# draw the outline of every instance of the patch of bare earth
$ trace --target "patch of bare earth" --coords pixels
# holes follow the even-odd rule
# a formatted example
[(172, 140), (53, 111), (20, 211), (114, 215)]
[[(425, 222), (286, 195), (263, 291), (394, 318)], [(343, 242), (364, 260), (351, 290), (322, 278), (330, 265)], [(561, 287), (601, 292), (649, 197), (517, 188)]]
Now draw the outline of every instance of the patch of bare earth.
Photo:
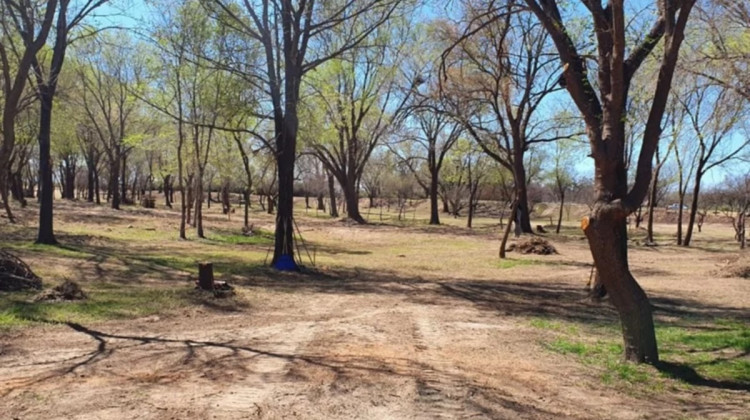
[[(700, 417), (705, 418), (746, 417), (750, 399), (746, 392), (700, 387), (682, 387), (659, 391), (652, 397), (603, 384), (596, 368), (542, 347), (551, 332), (530, 327), (529, 317), (547, 316), (570, 320), (593, 319), (613, 321), (612, 309), (586, 302), (584, 288), (590, 258), (583, 240), (552, 240), (560, 253), (530, 265), (501, 270), (496, 268), (497, 234), (467, 234), (457, 239), (454, 233), (387, 226), (358, 227), (311, 220), (300, 223), (326, 269), (323, 275), (237, 277), (238, 291), (250, 308), (239, 312), (224, 312), (199, 306), (141, 319), (85, 324), (48, 324), (10, 331), (0, 338), (0, 413), (6, 418), (33, 419), (231, 419), (250, 418), (351, 419), (519, 418), (524, 419), (620, 419)], [(664, 247), (632, 250), (633, 271), (657, 304), (657, 317), (671, 316), (658, 307), (695, 312), (746, 314), (750, 306), (747, 280), (711, 278), (715, 254)], [(82, 270), (91, 270), (100, 261), (78, 262)], [(129, 213), (125, 218), (139, 224), (138, 214)], [(153, 273), (144, 287), (160, 282)], [(174, 281), (171, 271), (161, 281)], [(217, 217), (211, 222), (229, 224)]]

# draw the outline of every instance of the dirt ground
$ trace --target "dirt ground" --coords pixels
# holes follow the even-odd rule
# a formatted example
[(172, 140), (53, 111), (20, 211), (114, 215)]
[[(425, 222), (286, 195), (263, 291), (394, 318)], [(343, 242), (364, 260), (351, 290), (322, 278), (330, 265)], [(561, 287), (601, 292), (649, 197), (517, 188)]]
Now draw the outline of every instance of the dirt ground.
[[(461, 227), (461, 219), (446, 219), (447, 226), (375, 224), (360, 227), (300, 213), (298, 219), (318, 266), (312, 274), (280, 274), (259, 268), (225, 276), (238, 287), (237, 305), (230, 307), (209, 304), (186, 306), (135, 319), (94, 321), (89, 323), (49, 321), (0, 331), (0, 419), (237, 419), (248, 418), (351, 419), (411, 419), (462, 418), (533, 419), (750, 418), (750, 392), (711, 380), (697, 385), (672, 384), (653, 390), (625, 384), (603, 384), (599, 367), (544, 348), (556, 332), (530, 325), (540, 317), (585, 325), (615, 322), (613, 309), (587, 301), (583, 288), (589, 273), (590, 256), (586, 243), (574, 233), (564, 237), (549, 237), (561, 254), (541, 257), (510, 256), (518, 265), (498, 266), (498, 229), (493, 220), (479, 220), (473, 232)], [(115, 280), (149, 287), (190, 286), (185, 272), (170, 269), (127, 272), (129, 256), (161, 249), (174, 254), (198, 252), (210, 246), (203, 241), (175, 241), (176, 213), (165, 210), (153, 212), (131, 209), (119, 213), (82, 204), (56, 203), (60, 241), (79, 239), (92, 249), (113, 248), (102, 257), (71, 261), (63, 257), (21, 250), (20, 254), (47, 279), (76, 275), (82, 284)], [(632, 271), (653, 300), (657, 320), (730, 318), (750, 321), (750, 280), (720, 277), (714, 272), (738, 253), (731, 248), (731, 227), (707, 224), (691, 250), (668, 245), (671, 226), (660, 224), (662, 247), (632, 247)], [(33, 235), (34, 209), (20, 215), (27, 225), (19, 228), (0, 223), (8, 238)], [(159, 240), (128, 239), (128, 248), (106, 233), (139, 229), (146, 236), (154, 227)], [(208, 212), (207, 229), (238, 229), (242, 221)], [(267, 245), (238, 250), (257, 266), (263, 262)], [(255, 226), (271, 229), (273, 217), (253, 212)]]

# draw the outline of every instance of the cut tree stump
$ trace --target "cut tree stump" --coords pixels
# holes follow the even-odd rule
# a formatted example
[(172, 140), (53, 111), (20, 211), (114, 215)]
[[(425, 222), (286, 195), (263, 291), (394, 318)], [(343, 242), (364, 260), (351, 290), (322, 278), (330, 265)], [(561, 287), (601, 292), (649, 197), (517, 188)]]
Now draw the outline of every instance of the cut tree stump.
[(198, 287), (203, 290), (212, 291), (214, 290), (214, 286), (213, 263), (199, 263)]

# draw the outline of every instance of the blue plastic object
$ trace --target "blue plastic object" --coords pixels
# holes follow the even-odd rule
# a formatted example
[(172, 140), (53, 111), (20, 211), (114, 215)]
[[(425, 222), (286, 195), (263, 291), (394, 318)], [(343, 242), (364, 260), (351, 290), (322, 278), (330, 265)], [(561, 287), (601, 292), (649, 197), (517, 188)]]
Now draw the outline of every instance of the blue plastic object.
[(298, 271), (299, 267), (298, 266), (291, 255), (281, 255), (277, 260), (273, 266), (276, 269), (280, 271)]

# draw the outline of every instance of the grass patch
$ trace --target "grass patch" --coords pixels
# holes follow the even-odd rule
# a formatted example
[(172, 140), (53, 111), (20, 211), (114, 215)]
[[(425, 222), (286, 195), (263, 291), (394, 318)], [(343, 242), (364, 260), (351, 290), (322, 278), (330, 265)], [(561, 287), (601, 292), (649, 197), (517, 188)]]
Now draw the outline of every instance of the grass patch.
[(534, 260), (524, 259), (506, 259), (508, 258), (492, 262), (494, 268), (507, 269), (517, 267), (532, 265), (536, 264), (538, 262)]
[(14, 251), (32, 252), (52, 256), (68, 258), (83, 259), (91, 258), (91, 254), (83, 251), (76, 250), (71, 247), (54, 245), (36, 244), (32, 242), (7, 242), (2, 244), (2, 247)]
[(239, 245), (268, 245), (274, 243), (274, 236), (272, 232), (261, 230), (256, 230), (252, 235), (248, 236), (240, 234), (236, 234), (223, 232), (212, 232), (207, 238), (208, 240), (224, 244)]
[[(723, 381), (743, 385), (750, 385), (750, 360), (747, 356), (750, 351), (750, 324), (731, 320), (719, 320), (712, 324), (696, 329), (662, 325), (655, 326), (661, 361), (685, 366), (707, 380)], [(671, 376), (647, 365), (639, 365), (623, 361), (623, 349), (617, 328), (586, 328), (588, 335), (602, 337), (596, 341), (578, 340), (579, 330), (564, 322), (535, 318), (530, 321), (531, 325), (536, 328), (554, 331), (557, 337), (543, 344), (546, 349), (559, 354), (576, 356), (581, 363), (601, 369), (601, 380), (608, 384), (641, 384), (651, 390), (657, 390), (665, 386), (664, 378)]]
[(530, 320), (530, 325), (535, 328), (540, 329), (556, 331), (565, 332), (572, 334), (577, 334), (581, 331), (577, 324), (542, 318), (534, 318)]
[(150, 255), (145, 255), (143, 256), (133, 257), (133, 259), (143, 262), (147, 264), (152, 264), (170, 268), (181, 271), (197, 271), (197, 263), (202, 260), (192, 256), (172, 256)]
[(83, 301), (57, 302), (31, 302), (32, 293), (11, 293), (0, 296), (0, 328), (7, 328), (21, 326), (43, 321), (66, 322), (75, 322), (80, 323), (114, 319), (134, 318), (159, 313), (187, 305), (191, 302), (190, 289), (183, 288), (112, 288), (108, 287), (87, 291), (89, 298)]
[(607, 384), (614, 384), (618, 382), (630, 384), (647, 384), (658, 388), (657, 376), (653, 374), (654, 369), (649, 366), (638, 365), (622, 361), (623, 350), (622, 345), (609, 341), (586, 342), (564, 338), (558, 338), (544, 345), (547, 349), (560, 354), (577, 356), (582, 363), (595, 366), (602, 369), (601, 380)]
[(660, 345), (662, 359), (691, 366), (701, 376), (711, 379), (736, 382), (750, 385), (750, 360), (747, 356), (750, 351), (750, 325), (732, 320), (717, 320), (714, 325), (695, 330), (677, 327), (665, 326), (657, 326), (657, 340)]

